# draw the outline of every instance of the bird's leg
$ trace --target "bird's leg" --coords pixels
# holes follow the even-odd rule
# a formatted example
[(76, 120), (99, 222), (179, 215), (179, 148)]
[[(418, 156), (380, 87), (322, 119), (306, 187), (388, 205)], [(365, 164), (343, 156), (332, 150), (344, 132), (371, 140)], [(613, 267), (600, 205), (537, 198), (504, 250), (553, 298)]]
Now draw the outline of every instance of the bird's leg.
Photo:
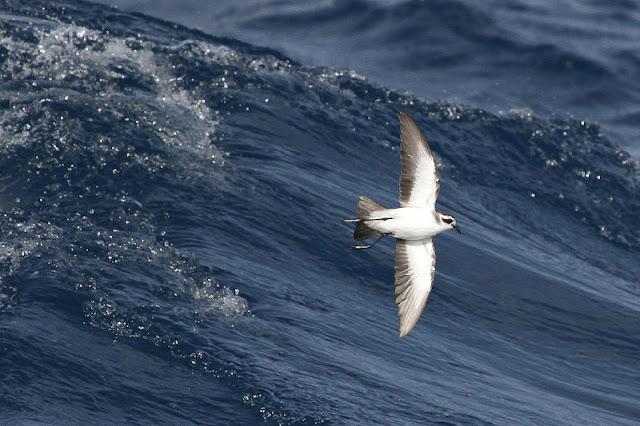
[(352, 249), (357, 250), (364, 250), (369, 249), (375, 246), (378, 242), (389, 234), (382, 234), (379, 238), (375, 240), (372, 244), (368, 245), (358, 245), (352, 246)]
[(343, 219), (343, 222), (348, 223), (362, 222), (375, 221), (384, 221), (392, 219), (390, 218), (374, 218), (372, 219)]

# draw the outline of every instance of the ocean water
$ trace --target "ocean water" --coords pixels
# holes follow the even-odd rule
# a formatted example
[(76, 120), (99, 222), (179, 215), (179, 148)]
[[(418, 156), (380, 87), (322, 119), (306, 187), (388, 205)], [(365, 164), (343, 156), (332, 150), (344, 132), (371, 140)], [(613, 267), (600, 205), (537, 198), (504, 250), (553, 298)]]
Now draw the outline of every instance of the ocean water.
[(563, 119), (584, 119), (603, 124), (601, 131), (618, 145), (622, 146), (636, 158), (640, 158), (640, 22), (640, 2), (633, 0), (600, 1), (596, 0), (489, 0), (480, 2), (469, 0), (219, 0), (208, 2), (197, 0), (95, 0), (128, 11), (144, 13), (200, 29), (211, 34), (228, 36), (258, 45), (276, 48), (302, 63), (351, 69), (385, 87), (411, 93), (424, 99), (439, 100), (481, 108), (494, 113), (516, 109), (526, 109), (538, 115)]
[[(492, 12), (464, 2), (334, 2), (312, 3), (272, 2), (271, 15), (250, 2), (228, 3), (203, 32), (126, 10), (73, 0), (57, 2), (2, 0), (0, 16), (0, 424), (154, 424), (534, 424), (631, 425), (640, 422), (640, 168), (630, 151), (637, 150), (638, 44), (636, 2), (565, 2), (553, 16), (551, 2), (497, 2)], [(437, 237), (437, 278), (424, 316), (408, 338), (399, 339), (393, 295), (393, 245), (389, 240), (364, 253), (351, 251), (351, 228), (340, 220), (353, 215), (357, 195), (366, 195), (392, 207), (396, 203), (399, 160), (397, 111), (412, 115), (425, 132), (438, 159), (443, 183), (439, 208), (454, 213), (465, 233)], [(593, 33), (588, 53), (561, 43)], [(334, 55), (338, 39), (363, 56)], [(420, 79), (433, 66), (440, 67), (438, 80)], [(549, 37), (538, 44), (522, 39), (524, 33)], [(439, 43), (422, 43), (424, 27)], [(213, 36), (216, 21), (230, 37)], [(505, 85), (490, 90), (497, 78)], [(368, 52), (356, 48), (371, 41)]]

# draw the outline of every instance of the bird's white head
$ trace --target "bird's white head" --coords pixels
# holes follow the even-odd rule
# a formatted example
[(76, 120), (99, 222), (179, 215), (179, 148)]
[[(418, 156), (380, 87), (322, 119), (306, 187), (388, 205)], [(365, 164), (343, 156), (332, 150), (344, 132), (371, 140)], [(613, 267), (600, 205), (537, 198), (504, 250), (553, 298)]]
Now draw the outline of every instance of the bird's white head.
[(443, 213), (439, 213), (439, 218), (442, 223), (447, 226), (452, 228), (458, 232), (460, 235), (461, 231), (455, 218), (449, 214)]

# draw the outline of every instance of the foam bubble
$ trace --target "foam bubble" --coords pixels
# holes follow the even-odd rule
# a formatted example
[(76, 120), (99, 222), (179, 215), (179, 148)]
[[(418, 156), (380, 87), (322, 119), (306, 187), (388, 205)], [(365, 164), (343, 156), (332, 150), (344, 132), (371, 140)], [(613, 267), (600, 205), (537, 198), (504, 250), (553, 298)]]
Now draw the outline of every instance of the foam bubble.
[(206, 285), (202, 287), (194, 289), (193, 296), (197, 309), (201, 312), (205, 312), (218, 311), (227, 316), (234, 315), (243, 315), (249, 312), (248, 304), (247, 300), (239, 295), (239, 289), (232, 290), (227, 287), (221, 288), (215, 288), (210, 285)]

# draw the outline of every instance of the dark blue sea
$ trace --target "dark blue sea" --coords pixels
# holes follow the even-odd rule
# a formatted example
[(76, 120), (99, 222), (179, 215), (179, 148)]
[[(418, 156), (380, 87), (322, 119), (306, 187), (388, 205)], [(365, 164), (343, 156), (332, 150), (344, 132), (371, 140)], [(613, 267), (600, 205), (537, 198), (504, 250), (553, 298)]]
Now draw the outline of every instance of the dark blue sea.
[[(0, 425), (242, 425), (265, 424), (410, 425), (638, 425), (640, 421), (640, 1), (465, 0), (326, 0), (116, 1), (118, 7), (81, 1), (0, 0)], [(353, 216), (358, 195), (366, 195), (388, 206), (397, 206), (399, 163), (397, 111), (411, 114), (427, 136), (438, 160), (442, 182), (438, 209), (455, 214), (464, 234), (446, 233), (436, 238), (437, 274), (426, 312), (409, 337), (399, 338), (393, 284), (393, 243), (385, 240), (370, 251), (351, 251), (352, 228), (341, 220)]]

